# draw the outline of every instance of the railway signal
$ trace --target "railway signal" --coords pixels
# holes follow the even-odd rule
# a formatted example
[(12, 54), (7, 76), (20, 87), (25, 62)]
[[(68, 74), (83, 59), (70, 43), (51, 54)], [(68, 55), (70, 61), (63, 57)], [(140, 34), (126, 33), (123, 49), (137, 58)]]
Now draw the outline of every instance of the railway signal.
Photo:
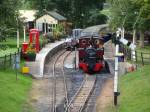
[(136, 45), (135, 44), (128, 41), (129, 40), (124, 39), (124, 29), (118, 29), (118, 31), (116, 33), (116, 38), (115, 43), (116, 41), (115, 46), (116, 44), (115, 48), (116, 48), (115, 52), (116, 50), (115, 55), (115, 69), (114, 84), (114, 105), (117, 105), (117, 98), (120, 93), (118, 91), (118, 75), (119, 61), (118, 62), (119, 59), (118, 58), (123, 55), (120, 55), (119, 50), (119, 44), (121, 43), (128, 46), (131, 50), (132, 52), (133, 60), (134, 62), (136, 57), (135, 56), (135, 51)]
[(120, 94), (118, 91), (118, 71), (119, 65), (118, 58), (119, 54), (118, 56), (119, 52), (119, 40), (121, 32), (121, 29), (117, 29), (119, 30), (116, 32), (116, 44), (115, 49), (116, 47), (115, 52), (115, 70), (114, 83), (114, 105), (118, 105), (117, 104), (118, 95)]

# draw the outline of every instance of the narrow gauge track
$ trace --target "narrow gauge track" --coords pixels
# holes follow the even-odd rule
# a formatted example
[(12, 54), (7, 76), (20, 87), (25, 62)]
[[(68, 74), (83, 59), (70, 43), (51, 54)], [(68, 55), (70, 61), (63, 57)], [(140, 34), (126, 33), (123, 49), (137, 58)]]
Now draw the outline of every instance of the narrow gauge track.
[(64, 65), (63, 67), (66, 58), (68, 57), (71, 52), (69, 52), (64, 50), (61, 54), (56, 57), (53, 64), (53, 80), (52, 95), (52, 112), (57, 112), (57, 107), (62, 105), (62, 107), (65, 101), (66, 101), (67, 104), (68, 102), (67, 89), (66, 76), (65, 78)]
[(87, 100), (88, 100), (89, 97), (91, 93), (94, 88), (94, 86), (96, 81), (96, 77), (95, 75), (93, 76), (86, 75), (81, 85), (78, 90), (73, 97), (69, 103), (65, 110), (65, 112), (82, 112), (82, 110), (83, 110)]

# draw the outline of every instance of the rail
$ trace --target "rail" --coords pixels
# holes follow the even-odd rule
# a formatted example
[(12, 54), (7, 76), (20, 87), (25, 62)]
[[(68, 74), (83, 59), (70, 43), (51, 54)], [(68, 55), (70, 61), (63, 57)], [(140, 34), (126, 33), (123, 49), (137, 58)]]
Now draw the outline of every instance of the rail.
[(90, 94), (94, 87), (96, 79), (96, 76), (92, 76), (86, 75), (81, 85), (78, 90), (73, 97), (69, 103), (65, 110), (65, 112), (81, 112), (85, 106), (85, 104), (87, 100), (88, 99)]
[(56, 84), (57, 77), (56, 79), (56, 72), (55, 74), (56, 70), (56, 64), (61, 57), (64, 56), (62, 63), (61, 70), (61, 71), (63, 78), (63, 82), (65, 94), (65, 98), (68, 104), (68, 99), (67, 86), (65, 74), (64, 69), (64, 65), (63, 67), (66, 58), (68, 57), (71, 52), (65, 53), (68, 51), (64, 51), (59, 55), (57, 56), (54, 62), (53, 67), (53, 79), (54, 77), (53, 82), (53, 88), (52, 91), (53, 91), (52, 95), (53, 93), (52, 98), (52, 112), (56, 112), (57, 111), (56, 108), (57, 108), (56, 103), (56, 93), (57, 89), (56, 91), (56, 86), (57, 82)]
[[(67, 83), (66, 80), (64, 67), (65, 66), (62, 66), (63, 79), (64, 80), (65, 88), (65, 92), (66, 90), (65, 94), (66, 104), (68, 105), (69, 100), (68, 99), (67, 87)], [(71, 53), (70, 51), (65, 58), (64, 57), (63, 64), (64, 65), (65, 61), (67, 58)]]

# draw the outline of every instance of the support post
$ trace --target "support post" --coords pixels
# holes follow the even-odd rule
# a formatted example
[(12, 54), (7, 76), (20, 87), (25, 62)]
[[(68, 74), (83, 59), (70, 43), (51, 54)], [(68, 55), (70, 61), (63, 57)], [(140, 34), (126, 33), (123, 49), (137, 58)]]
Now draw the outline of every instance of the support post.
[(45, 26), (44, 24), (45, 30), (45, 35), (47, 33), (46, 28), (47, 30), (46, 19), (44, 19), (44, 22)]
[(6, 70), (6, 58), (7, 58), (5, 54), (4, 59), (4, 70)]
[(16, 18), (17, 26), (17, 48), (19, 48), (19, 29), (18, 26), (19, 28), (18, 18)]
[(141, 58), (143, 67), (144, 65), (143, 53), (141, 51)]
[(118, 91), (118, 74), (119, 64), (118, 60), (119, 46), (119, 41), (120, 33), (123, 33), (118, 29), (119, 30), (115, 33), (117, 34), (116, 39), (116, 48), (115, 52), (116, 50), (115, 55), (115, 70), (114, 83), (114, 104), (116, 107), (117, 104), (119, 92)]
[(76, 54), (77, 50), (76, 49), (76, 45), (75, 48), (75, 71), (77, 68), (76, 63), (77, 65), (76, 61), (77, 59), (76, 58)]
[(118, 63), (119, 65), (118, 60), (118, 56), (117, 55), (119, 50), (119, 46), (120, 45), (116, 44), (116, 50), (115, 63), (115, 70), (114, 83), (114, 105), (117, 105), (117, 101), (118, 91), (118, 65), (119, 67)]
[(11, 59), (12, 55), (10, 52), (10, 62), (9, 64), (11, 67), (11, 63), (12, 59), (11, 61), (12, 57)]
[(24, 32), (24, 43), (26, 40), (26, 28), (24, 24), (23, 28)]

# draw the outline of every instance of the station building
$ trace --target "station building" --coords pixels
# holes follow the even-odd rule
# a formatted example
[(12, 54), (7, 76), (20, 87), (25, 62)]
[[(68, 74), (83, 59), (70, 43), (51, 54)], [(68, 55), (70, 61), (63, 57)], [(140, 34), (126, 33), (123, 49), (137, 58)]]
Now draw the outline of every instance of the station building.
[(36, 16), (35, 16), (37, 12), (37, 10), (19, 10), (20, 17), (22, 21), (23, 21), (26, 28), (26, 30), (30, 31), (28, 30), (34, 28), (35, 28), (34, 22), (36, 18)]
[(63, 16), (54, 11), (46, 11), (45, 14), (35, 20), (35, 27), (41, 32), (45, 32), (46, 33), (51, 32), (56, 28), (58, 24), (62, 24), (65, 28), (67, 21), (67, 19)]
[(67, 27), (68, 23), (66, 17), (65, 17), (54, 11), (44, 11), (44, 14), (41, 16), (37, 18), (36, 15), (36, 13), (39, 11), (37, 10), (19, 10), (21, 20), (23, 20), (25, 26), (27, 31), (28, 31), (33, 28), (39, 29), (38, 30), (42, 33), (46, 33), (51, 32), (59, 25), (57, 24), (62, 24), (65, 30), (66, 30), (68, 26)]

